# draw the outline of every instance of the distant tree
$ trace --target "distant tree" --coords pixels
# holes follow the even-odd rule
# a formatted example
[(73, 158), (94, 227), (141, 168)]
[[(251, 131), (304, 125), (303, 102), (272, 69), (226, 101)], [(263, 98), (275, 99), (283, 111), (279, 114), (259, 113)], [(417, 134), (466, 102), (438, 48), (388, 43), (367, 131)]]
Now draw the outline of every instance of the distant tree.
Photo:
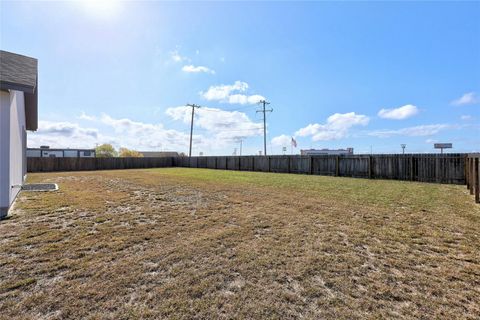
[(117, 157), (117, 152), (111, 144), (104, 144), (97, 146), (95, 149), (96, 153), (96, 157), (104, 158)]
[(120, 148), (119, 151), (119, 156), (122, 157), (143, 157), (143, 154), (139, 153), (138, 151), (132, 150), (125, 148)]
[(180, 157), (184, 157), (187, 155), (183, 152), (180, 152), (179, 155)]

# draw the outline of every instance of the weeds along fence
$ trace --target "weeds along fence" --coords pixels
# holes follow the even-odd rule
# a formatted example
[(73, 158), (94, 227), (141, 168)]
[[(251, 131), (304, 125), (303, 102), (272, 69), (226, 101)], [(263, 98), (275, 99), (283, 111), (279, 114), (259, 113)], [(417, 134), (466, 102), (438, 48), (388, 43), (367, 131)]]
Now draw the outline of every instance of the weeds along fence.
[(166, 167), (173, 167), (173, 157), (162, 157), (160, 158), (27, 158), (27, 172), (43, 172), (66, 171), (106, 170), (117, 169), (151, 168)]
[(377, 179), (388, 179), (452, 184), (465, 184), (465, 168), (466, 154), (391, 154), (387, 155), (363, 155), (341, 156), (239, 156), (185, 157), (173, 158), (174, 166), (182, 167), (250, 171), (309, 174)]
[(181, 167), (249, 171), (307, 174), (378, 179), (387, 179), (455, 184), (465, 184), (467, 154), (416, 154), (394, 155), (387, 155), (320, 156), (223, 156), (197, 157), (129, 158), (28, 158), (27, 167), (29, 172), (74, 171), (168, 167)]
[(467, 155), (466, 160), (465, 170), (466, 182), (467, 187), (469, 190), (471, 195), (475, 195), (475, 199), (476, 203), (480, 203), (480, 153), (475, 154), (471, 154)]

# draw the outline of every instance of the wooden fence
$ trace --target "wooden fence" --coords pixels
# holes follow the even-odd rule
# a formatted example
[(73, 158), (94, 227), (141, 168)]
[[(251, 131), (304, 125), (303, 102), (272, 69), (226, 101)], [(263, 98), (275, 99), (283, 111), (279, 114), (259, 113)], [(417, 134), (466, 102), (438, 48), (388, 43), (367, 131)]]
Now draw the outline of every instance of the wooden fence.
[(467, 154), (417, 154), (391, 155), (363, 155), (341, 156), (222, 156), (200, 157), (126, 158), (28, 158), (27, 167), (29, 172), (72, 171), (145, 168), (164, 167), (182, 167), (250, 171), (308, 174), (377, 179), (388, 179), (455, 184), (466, 184), (466, 171), (465, 166)]
[(471, 195), (475, 195), (475, 199), (476, 203), (480, 203), (480, 163), (479, 165), (480, 159), (480, 153), (475, 154), (469, 154), (466, 158), (465, 172), (467, 189), (468, 188)]
[(170, 167), (182, 167), (248, 171), (290, 173), (376, 179), (385, 179), (466, 185), (476, 202), (480, 204), (480, 153), (474, 154), (407, 154), (332, 156), (224, 156), (198, 157), (124, 158), (27, 158), (27, 168), (29, 172), (78, 171)]
[(388, 155), (363, 155), (341, 156), (225, 156), (199, 157), (181, 157), (173, 159), (173, 166), (183, 167), (249, 171), (292, 173), (378, 179), (388, 179), (455, 184), (465, 184), (465, 164), (466, 154), (390, 154)]
[(28, 172), (42, 172), (65, 171), (105, 170), (116, 169), (152, 168), (161, 167), (173, 167), (173, 157), (162, 157), (160, 158), (27, 158), (27, 168)]

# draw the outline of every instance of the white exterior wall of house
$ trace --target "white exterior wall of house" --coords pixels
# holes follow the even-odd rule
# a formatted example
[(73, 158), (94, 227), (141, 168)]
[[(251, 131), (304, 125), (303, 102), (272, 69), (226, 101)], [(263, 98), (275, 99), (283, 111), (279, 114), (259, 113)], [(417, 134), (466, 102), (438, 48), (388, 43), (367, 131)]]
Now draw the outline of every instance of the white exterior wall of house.
[(10, 195), (10, 204), (11, 204), (21, 189), (26, 176), (26, 127), (25, 112), (24, 93), (19, 91), (11, 91), (10, 94), (11, 99), (10, 130), (10, 182), (11, 186)]
[(7, 91), (0, 91), (0, 217), (6, 216), (10, 201), (9, 203), (10, 191), (10, 164), (9, 159), (10, 151), (10, 93)]
[(24, 93), (20, 91), (11, 90), (9, 91), (1, 91), (0, 118), (0, 213), (0, 217), (6, 215), (9, 207), (13, 202), (22, 186), (26, 175), (26, 156), (25, 152), (26, 144), (26, 128)]

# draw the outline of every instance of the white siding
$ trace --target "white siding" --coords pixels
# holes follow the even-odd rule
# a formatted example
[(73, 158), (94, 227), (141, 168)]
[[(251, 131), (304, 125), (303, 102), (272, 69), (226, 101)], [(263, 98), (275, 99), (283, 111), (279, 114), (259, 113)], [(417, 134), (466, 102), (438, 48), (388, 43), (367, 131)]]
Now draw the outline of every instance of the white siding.
[(10, 202), (10, 176), (9, 172), (10, 164), (10, 93), (5, 91), (0, 91), (0, 217), (5, 214)]
[(64, 150), (64, 157), (77, 157), (78, 155), (78, 151), (76, 150)]
[(63, 151), (54, 150), (50, 150), (46, 149), (47, 150), (42, 150), (42, 157), (63, 157)]
[(10, 204), (11, 204), (20, 190), (23, 184), (26, 173), (26, 132), (24, 96), (23, 92), (17, 91), (10, 91)]
[(24, 96), (23, 92), (10, 90), (12, 91), (1, 91), (0, 116), (0, 216), (6, 214), (6, 211), (12, 203), (20, 190), (26, 174), (26, 155), (25, 150), (26, 146), (25, 115)]
[(28, 158), (29, 157), (40, 157), (41, 155), (41, 151), (39, 150), (28, 150), (28, 148), (26, 152)]

